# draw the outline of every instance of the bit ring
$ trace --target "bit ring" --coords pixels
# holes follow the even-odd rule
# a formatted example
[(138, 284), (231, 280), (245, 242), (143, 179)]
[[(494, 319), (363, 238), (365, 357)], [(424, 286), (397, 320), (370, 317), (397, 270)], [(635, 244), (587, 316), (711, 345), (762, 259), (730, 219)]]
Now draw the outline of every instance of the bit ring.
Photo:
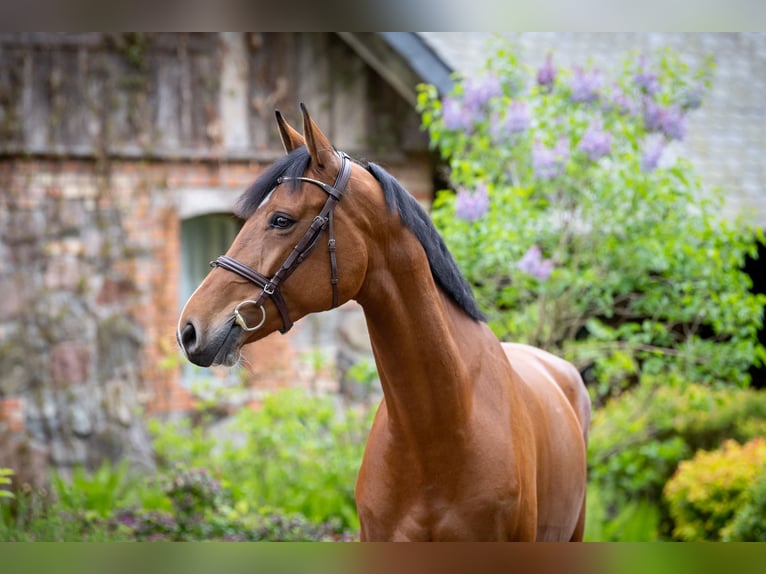
[[(244, 331), (251, 332), (258, 330), (264, 325), (266, 318), (266, 313), (263, 305), (251, 300), (245, 300), (237, 305), (234, 310), (235, 321)], [(261, 312), (262, 316), (257, 325), (250, 327), (246, 323), (245, 319), (240, 312), (240, 308), (245, 304), (257, 305)]]

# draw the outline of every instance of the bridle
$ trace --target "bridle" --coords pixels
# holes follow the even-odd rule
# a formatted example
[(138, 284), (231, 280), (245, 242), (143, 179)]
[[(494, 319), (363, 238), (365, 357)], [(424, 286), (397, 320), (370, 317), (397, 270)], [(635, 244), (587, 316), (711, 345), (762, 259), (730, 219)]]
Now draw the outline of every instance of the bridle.
[[(223, 268), (240, 276), (261, 288), (261, 292), (255, 300), (246, 300), (239, 303), (234, 310), (234, 320), (244, 330), (250, 332), (260, 329), (266, 321), (266, 312), (263, 306), (266, 296), (271, 298), (281, 316), (283, 324), (282, 333), (289, 331), (293, 324), (289, 317), (285, 302), (280, 290), (282, 284), (306, 258), (316, 246), (323, 230), (327, 227), (329, 236), (328, 247), (330, 259), (332, 293), (332, 309), (338, 305), (338, 287), (336, 251), (333, 222), (333, 210), (340, 200), (351, 175), (351, 160), (344, 152), (337, 152), (342, 163), (335, 181), (332, 186), (318, 180), (306, 177), (279, 177), (274, 188), (288, 181), (302, 181), (316, 185), (328, 194), (326, 202), (305, 233), (273, 276), (269, 278), (231, 257), (223, 255), (210, 262), (210, 266)], [(240, 311), (243, 306), (252, 305), (261, 310), (261, 320), (254, 326), (248, 326)]]

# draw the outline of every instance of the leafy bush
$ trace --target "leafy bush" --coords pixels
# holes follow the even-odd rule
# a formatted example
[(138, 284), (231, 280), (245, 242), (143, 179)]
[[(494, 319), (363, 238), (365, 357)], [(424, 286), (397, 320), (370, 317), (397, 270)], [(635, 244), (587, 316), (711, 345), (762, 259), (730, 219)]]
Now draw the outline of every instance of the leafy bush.
[(743, 442), (766, 433), (766, 393), (748, 389), (714, 389), (670, 379), (652, 384), (646, 383), (611, 400), (594, 414), (589, 443), (589, 480), (594, 489), (598, 490), (597, 500), (602, 507), (593, 509), (589, 519), (595, 514), (601, 514), (613, 526), (598, 533), (605, 540), (625, 540), (625, 531), (634, 527), (629, 517), (650, 515), (636, 511), (636, 504), (654, 507), (655, 525), (642, 518), (646, 537), (668, 536), (674, 528), (662, 497), (663, 488), (682, 460), (689, 458), (696, 450), (717, 448), (727, 437)]
[(58, 473), (52, 471), (51, 478), (51, 491), (62, 507), (68, 511), (77, 512), (82, 511), (91, 512), (100, 517), (108, 517), (114, 509), (122, 503), (130, 491), (135, 488), (138, 482), (137, 477), (129, 475), (129, 468), (126, 461), (114, 468), (106, 458), (95, 471), (90, 472), (80, 465), (72, 469), (70, 478), (65, 477)]
[(11, 477), (13, 474), (13, 470), (6, 468), (0, 468), (0, 500), (4, 498), (8, 499), (15, 497), (12, 491), (6, 489), (7, 485), (8, 486), (12, 484)]
[(749, 499), (739, 510), (730, 524), (728, 531), (728, 538), (733, 541), (766, 541), (766, 475), (761, 475), (749, 490)]
[(162, 477), (162, 491), (172, 502), (172, 511), (164, 511), (129, 508), (120, 510), (106, 522), (107, 528), (118, 536), (125, 536), (130, 539), (150, 541), (182, 541), (205, 540), (252, 541), (270, 540), (274, 541), (338, 540), (351, 538), (335, 522), (315, 523), (298, 514), (286, 515), (270, 509), (263, 509), (257, 513), (248, 512), (246, 505), (233, 505), (230, 491), (204, 469), (196, 468), (187, 469), (180, 467)]
[(194, 428), (187, 420), (174, 425), (153, 424), (156, 451), (165, 466), (171, 468), (177, 464), (208, 468), (231, 493), (233, 505), (247, 512), (267, 507), (287, 516), (298, 512), (314, 523), (337, 522), (340, 528), (358, 529), (354, 495), (354, 486), (373, 412), (363, 407), (340, 409), (332, 397), (312, 396), (302, 389), (286, 389), (267, 396), (259, 410), (241, 409), (229, 430), (234, 439), (218, 441), (210, 429), (203, 427)]
[(434, 203), (433, 218), (490, 318), (490, 325), (500, 338), (526, 342), (566, 356), (587, 374), (599, 402), (616, 395), (648, 376), (678, 376), (698, 383), (748, 384), (748, 367), (766, 356), (757, 339), (765, 297), (749, 293), (751, 281), (741, 269), (747, 255), (754, 257), (763, 235), (740, 223), (721, 219), (721, 195), (705, 191), (688, 160), (672, 158), (674, 142), (685, 138), (687, 118), (701, 105), (714, 68), (711, 59), (693, 69), (671, 50), (650, 56), (630, 54), (613, 76), (593, 67), (554, 68), (551, 58), (536, 72), (523, 66), (513, 52), (502, 46), (491, 57), (482, 76), (457, 81), (454, 91), (442, 100), (432, 86), (420, 87), (419, 108), (433, 144), (449, 163), (449, 178), (456, 191), (442, 191)]
[(5, 541), (236, 540), (260, 541), (353, 540), (358, 527), (353, 490), (373, 411), (367, 406), (344, 406), (329, 396), (317, 397), (297, 388), (267, 396), (259, 410), (242, 409), (224, 434), (230, 438), (222, 440), (217, 437), (220, 430), (208, 425), (194, 425), (187, 419), (174, 424), (152, 423), (161, 470), (157, 475), (144, 478), (129, 474), (126, 464), (114, 466), (106, 462), (92, 473), (78, 467), (68, 477), (53, 474), (50, 491), (28, 488), (19, 494), (14, 505), (0, 505), (0, 539)]
[[(76, 509), (56, 500), (45, 490), (28, 491), (20, 494), (15, 512), (0, 512), (0, 541), (189, 541), (202, 540), (261, 541), (352, 540), (354, 535), (343, 530), (338, 522), (315, 523), (298, 514), (286, 515), (274, 510), (265, 508), (258, 512), (251, 512), (239, 505), (231, 506), (231, 493), (205, 470), (178, 468), (153, 480), (162, 496), (172, 501), (167, 510), (138, 505), (117, 505), (107, 514), (83, 507), (79, 494), (73, 499), (77, 502)], [(111, 467), (101, 473), (118, 471)]]
[[(735, 531), (738, 537), (754, 531), (753, 503), (763, 505), (763, 486), (759, 484), (757, 501), (751, 490), (759, 477), (762, 481), (766, 467), (766, 439), (757, 438), (743, 445), (730, 440), (724, 443), (722, 449), (715, 451), (699, 451), (692, 460), (681, 462), (676, 473), (666, 486), (664, 491), (676, 526), (672, 534), (679, 539), (689, 541), (731, 539)], [(763, 522), (758, 525), (762, 533)]]

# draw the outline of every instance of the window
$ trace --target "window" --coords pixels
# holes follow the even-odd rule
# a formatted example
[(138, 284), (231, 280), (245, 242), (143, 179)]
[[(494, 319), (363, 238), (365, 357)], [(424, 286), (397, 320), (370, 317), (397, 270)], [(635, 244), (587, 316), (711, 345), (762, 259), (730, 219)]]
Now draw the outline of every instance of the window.
[[(181, 227), (181, 277), (179, 293), (179, 312), (210, 270), (208, 263), (227, 251), (241, 227), (241, 222), (229, 214), (210, 214), (183, 220)], [(205, 369), (201, 369), (185, 361), (182, 378), (182, 385), (187, 388), (194, 388), (195, 392), (204, 394), (206, 390), (213, 391), (215, 387), (225, 386), (236, 384), (239, 377), (237, 370), (224, 370), (219, 373)]]

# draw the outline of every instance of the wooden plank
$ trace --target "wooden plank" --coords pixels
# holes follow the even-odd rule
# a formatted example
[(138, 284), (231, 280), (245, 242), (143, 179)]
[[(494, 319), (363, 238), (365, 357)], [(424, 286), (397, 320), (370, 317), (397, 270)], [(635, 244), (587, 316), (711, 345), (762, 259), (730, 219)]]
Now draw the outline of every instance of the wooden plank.
[(24, 72), (24, 56), (22, 51), (17, 49), (10, 49), (4, 46), (0, 46), (0, 145), (5, 145), (10, 143), (19, 144), (23, 139), (23, 117), (21, 108)]
[(333, 37), (330, 42), (328, 54), (331, 85), (330, 93), (333, 141), (335, 146), (352, 154), (365, 150), (367, 135), (367, 117), (369, 113), (367, 88), (366, 65), (343, 41)]
[(190, 67), (192, 139), (189, 143), (193, 147), (199, 149), (203, 148), (220, 147), (222, 137), (218, 102), (219, 98), (219, 90), (221, 59), (220, 47), (213, 52), (195, 53), (189, 55)]
[(295, 43), (293, 34), (275, 33), (251, 33), (249, 39), (251, 69), (249, 93), (250, 97), (249, 102), (250, 107), (249, 122), (254, 148), (259, 151), (270, 149), (277, 150), (281, 149), (281, 144), (275, 124), (274, 109), (281, 109), (291, 122), (291, 115), (297, 108), (297, 102), (294, 97), (294, 81)]
[(48, 117), (49, 113), (49, 94), (48, 85), (46, 80), (50, 69), (50, 55), (48, 51), (35, 53), (30, 50), (24, 52), (23, 73), (22, 116), (24, 120), (24, 138), (25, 146), (31, 151), (44, 150), (49, 143)]
[(35, 48), (45, 47), (48, 48), (58, 48), (67, 47), (76, 49), (83, 46), (89, 46), (94, 47), (102, 45), (104, 40), (104, 34), (99, 32), (66, 33), (58, 32), (4, 32), (0, 34), (0, 45), (12, 47)]
[(296, 36), (297, 52), (296, 73), (297, 97), (299, 101), (304, 102), (311, 116), (332, 140), (334, 136), (330, 113), (331, 109), (329, 98), (330, 74), (328, 57), (326, 57), (328, 40), (328, 33), (301, 33)]
[(248, 51), (245, 42), (245, 34), (241, 32), (220, 32), (221, 50), (220, 84), (219, 91), (219, 116), (218, 120), (221, 132), (220, 136), (221, 144), (225, 150), (236, 149), (246, 149), (249, 145), (249, 128), (248, 124), (249, 98), (249, 64)]
[(176, 55), (158, 54), (156, 74), (157, 80), (157, 96), (155, 112), (155, 120), (156, 128), (161, 135), (161, 146), (165, 148), (177, 148), (182, 145), (181, 130), (181, 87), (182, 71)]

